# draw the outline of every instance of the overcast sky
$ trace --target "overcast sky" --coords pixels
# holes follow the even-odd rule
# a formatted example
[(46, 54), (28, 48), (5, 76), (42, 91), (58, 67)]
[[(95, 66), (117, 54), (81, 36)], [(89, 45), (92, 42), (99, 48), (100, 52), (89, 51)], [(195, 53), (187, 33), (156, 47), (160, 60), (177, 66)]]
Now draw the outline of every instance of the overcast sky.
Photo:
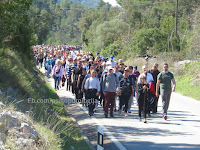
[(105, 0), (103, 1), (108, 2), (113, 6), (117, 6), (118, 5), (116, 1), (117, 0)]

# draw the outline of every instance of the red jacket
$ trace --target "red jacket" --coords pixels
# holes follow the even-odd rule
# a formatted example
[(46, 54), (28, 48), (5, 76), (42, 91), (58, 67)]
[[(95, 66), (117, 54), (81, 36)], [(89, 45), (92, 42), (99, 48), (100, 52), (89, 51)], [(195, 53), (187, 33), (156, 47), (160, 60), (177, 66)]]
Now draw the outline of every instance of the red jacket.
[(149, 85), (151, 93), (155, 94), (154, 85), (151, 81), (149, 84)]

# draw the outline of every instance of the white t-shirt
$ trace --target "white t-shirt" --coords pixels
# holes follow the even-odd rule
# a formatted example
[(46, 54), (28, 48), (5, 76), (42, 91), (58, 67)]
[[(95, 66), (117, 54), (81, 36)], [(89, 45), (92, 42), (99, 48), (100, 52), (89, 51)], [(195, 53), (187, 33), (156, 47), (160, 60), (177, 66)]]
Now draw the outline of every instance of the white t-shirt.
[[(147, 73), (146, 79), (147, 83), (149, 83), (153, 81), (154, 81), (153, 77), (151, 73)], [(145, 75), (144, 74), (143, 72), (138, 78), (138, 83), (141, 83), (140, 79), (141, 75)]]
[(117, 76), (118, 78), (123, 74), (120, 72), (115, 73)]

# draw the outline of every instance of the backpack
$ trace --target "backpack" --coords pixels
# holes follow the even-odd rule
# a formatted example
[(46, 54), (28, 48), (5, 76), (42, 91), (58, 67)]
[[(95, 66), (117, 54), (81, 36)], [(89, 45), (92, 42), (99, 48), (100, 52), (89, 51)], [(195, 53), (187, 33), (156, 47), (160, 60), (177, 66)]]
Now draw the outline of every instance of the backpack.
[[(122, 88), (121, 92), (122, 94), (120, 95), (131, 95), (132, 91), (131, 89), (132, 83), (131, 81), (133, 80), (129, 77), (131, 76), (126, 77), (128, 78), (122, 78), (120, 82), (124, 82), (122, 84)], [(127, 80), (129, 79), (129, 84)]]
[[(115, 80), (117, 76), (114, 72)], [(106, 73), (104, 77), (106, 77), (103, 79), (106, 79), (107, 75)]]

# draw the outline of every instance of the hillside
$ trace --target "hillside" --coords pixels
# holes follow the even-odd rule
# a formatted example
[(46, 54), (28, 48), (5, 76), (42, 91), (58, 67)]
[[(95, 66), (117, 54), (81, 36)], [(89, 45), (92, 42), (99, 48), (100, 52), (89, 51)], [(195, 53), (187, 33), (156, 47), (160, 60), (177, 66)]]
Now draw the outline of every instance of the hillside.
[[(17, 141), (12, 139), (17, 139), (17, 135), (12, 132), (8, 135), (6, 132), (6, 128), (9, 127), (9, 131), (14, 127), (18, 128), (24, 124), (32, 124), (39, 136), (37, 140), (41, 140), (42, 142), (39, 149), (58, 150), (63, 149), (69, 149), (72, 147), (76, 149), (89, 149), (89, 147), (85, 141), (78, 128), (74, 124), (70, 118), (65, 110), (64, 104), (60, 101), (58, 96), (48, 83), (45, 82), (44, 76), (35, 66), (32, 60), (30, 60), (24, 55), (20, 53), (12, 51), (8, 49), (0, 49), (0, 114), (0, 131), (5, 134), (5, 140), (3, 140), (6, 148), (17, 149), (22, 149), (16, 145)], [(27, 140), (27, 150), (30, 149), (31, 141)], [(19, 124), (14, 123), (16, 119), (13, 122), (13, 117), (18, 119)], [(21, 113), (24, 119), (22, 121), (18, 115)], [(5, 109), (2, 109), (2, 101), (5, 105)], [(6, 115), (10, 113), (8, 112), (12, 112), (10, 117)], [(13, 124), (8, 125), (5, 120)], [(3, 118), (5, 114), (6, 120)], [(35, 150), (35, 146), (31, 148)], [(14, 136), (11, 139), (10, 136)], [(35, 100), (35, 102), (31, 100)], [(47, 100), (44, 102), (42, 101)]]

